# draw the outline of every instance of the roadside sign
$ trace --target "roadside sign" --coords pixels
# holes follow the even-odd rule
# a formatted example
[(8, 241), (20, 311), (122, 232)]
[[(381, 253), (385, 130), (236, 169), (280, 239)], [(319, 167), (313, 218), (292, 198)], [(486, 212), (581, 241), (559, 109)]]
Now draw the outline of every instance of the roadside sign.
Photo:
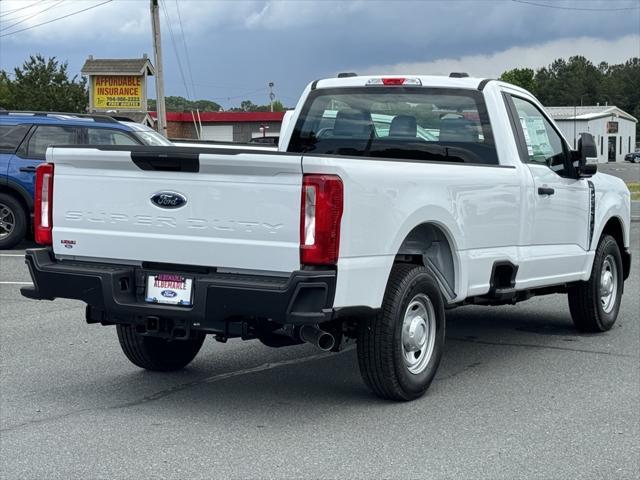
[(144, 109), (143, 87), (143, 76), (125, 75), (95, 75), (91, 77), (92, 99), (92, 103), (91, 108), (98, 110), (132, 110), (139, 111)]
[(126, 116), (132, 118), (136, 116), (144, 118), (140, 122), (153, 125), (153, 121), (147, 112), (147, 77), (155, 74), (155, 69), (146, 55), (139, 58), (111, 59), (98, 59), (90, 55), (81, 69), (82, 74), (88, 77), (89, 89), (89, 112), (107, 113), (111, 114), (119, 112), (126, 112)]

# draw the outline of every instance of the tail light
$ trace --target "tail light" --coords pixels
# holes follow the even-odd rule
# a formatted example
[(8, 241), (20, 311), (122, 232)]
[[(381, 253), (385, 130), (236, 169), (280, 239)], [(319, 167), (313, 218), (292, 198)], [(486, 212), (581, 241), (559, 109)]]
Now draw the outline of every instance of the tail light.
[(343, 184), (340, 177), (334, 175), (308, 174), (303, 177), (301, 212), (301, 230), (300, 249), (301, 265), (334, 265), (338, 262), (340, 234), (340, 224), (343, 211)]
[(36, 169), (35, 196), (34, 214), (35, 232), (35, 242), (42, 245), (52, 245), (52, 235), (53, 187), (54, 165), (49, 163), (42, 163)]

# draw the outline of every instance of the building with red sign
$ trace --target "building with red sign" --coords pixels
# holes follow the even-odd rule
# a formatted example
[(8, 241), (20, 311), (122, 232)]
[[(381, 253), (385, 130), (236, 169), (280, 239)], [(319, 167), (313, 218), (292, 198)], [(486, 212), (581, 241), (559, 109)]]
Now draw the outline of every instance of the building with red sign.
[[(279, 136), (281, 123), (285, 112), (201, 112), (198, 117), (197, 112), (167, 112), (168, 136), (172, 139), (198, 139), (197, 130), (201, 132), (200, 140), (245, 143), (253, 138), (265, 136)], [(156, 113), (151, 111), (151, 116), (155, 119)]]

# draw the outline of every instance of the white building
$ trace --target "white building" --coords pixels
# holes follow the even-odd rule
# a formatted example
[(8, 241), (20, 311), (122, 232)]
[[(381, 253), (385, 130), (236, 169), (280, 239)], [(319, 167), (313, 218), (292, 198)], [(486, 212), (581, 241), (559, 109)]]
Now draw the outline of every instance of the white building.
[(546, 107), (547, 112), (549, 113), (570, 143), (572, 148), (576, 148), (580, 133), (587, 132), (593, 135), (597, 146), (599, 163), (603, 163), (624, 160), (624, 155), (634, 151), (636, 142), (636, 125), (638, 120), (626, 112), (615, 106), (567, 106), (565, 107)]

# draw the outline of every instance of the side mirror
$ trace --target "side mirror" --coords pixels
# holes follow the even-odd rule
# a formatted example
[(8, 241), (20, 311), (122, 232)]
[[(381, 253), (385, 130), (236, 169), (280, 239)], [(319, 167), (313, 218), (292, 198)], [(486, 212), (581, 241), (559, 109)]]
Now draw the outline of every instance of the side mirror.
[(578, 178), (590, 177), (596, 173), (598, 161), (597, 154), (597, 147), (593, 136), (588, 133), (581, 133), (578, 142), (578, 158), (577, 160), (578, 164), (576, 167)]

